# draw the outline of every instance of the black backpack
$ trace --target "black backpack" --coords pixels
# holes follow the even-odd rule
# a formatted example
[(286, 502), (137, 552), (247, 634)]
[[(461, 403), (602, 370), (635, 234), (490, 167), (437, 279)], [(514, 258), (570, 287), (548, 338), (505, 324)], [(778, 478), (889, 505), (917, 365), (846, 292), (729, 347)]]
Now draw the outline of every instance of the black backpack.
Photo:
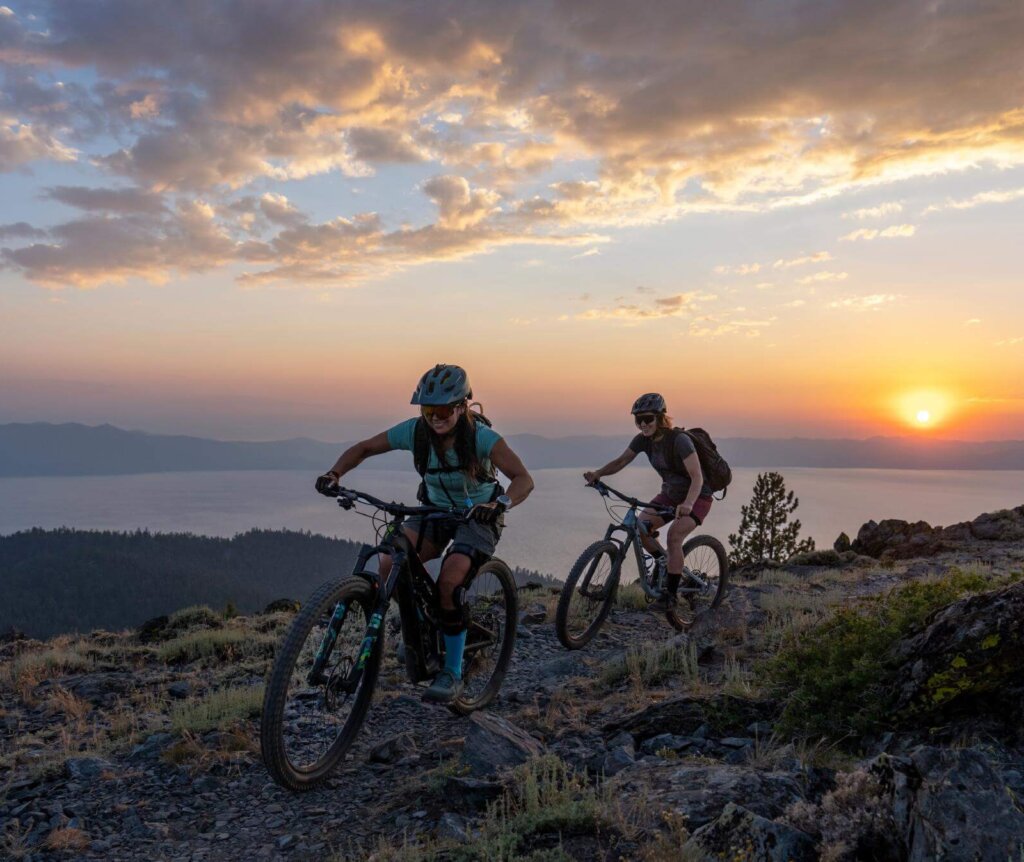
[[(421, 416), (414, 427), (413, 444), (414, 465), (417, 472), (421, 477), (421, 481), (417, 494), (417, 500), (425, 505), (429, 504), (427, 489), (425, 478), (427, 474), (460, 472), (460, 466), (455, 466), (444, 463), (438, 468), (429, 468), (429, 461), (431, 446), (428, 430), (425, 419)], [(493, 470), (486, 470), (481, 468), (475, 477), (476, 481), (481, 483), (497, 481)], [(471, 411), (475, 421), (483, 424), (488, 427), (492, 427), (491, 421), (479, 411)], [(449, 495), (449, 500), (455, 504)]]
[(689, 429), (673, 428), (671, 434), (666, 435), (668, 461), (676, 472), (685, 473), (685, 467), (679, 462), (674, 443), (679, 433), (687, 434), (696, 450), (705, 482), (713, 493), (722, 490), (724, 499), (726, 490), (732, 479), (732, 472), (727, 462), (719, 452), (709, 433), (704, 429), (698, 427)]

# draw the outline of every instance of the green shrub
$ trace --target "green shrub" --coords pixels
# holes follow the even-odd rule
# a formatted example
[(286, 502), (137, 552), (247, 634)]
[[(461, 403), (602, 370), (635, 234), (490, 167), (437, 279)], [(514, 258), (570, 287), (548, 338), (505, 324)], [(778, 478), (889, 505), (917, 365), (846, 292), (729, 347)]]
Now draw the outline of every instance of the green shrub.
[(884, 596), (862, 599), (856, 606), (839, 609), (827, 620), (805, 631), (792, 633), (765, 668), (769, 682), (786, 700), (781, 724), (784, 730), (834, 738), (866, 733), (881, 727), (892, 705), (889, 687), (895, 667), (890, 652), (897, 641), (921, 628), (930, 614), (964, 596), (992, 588), (996, 584), (982, 573), (955, 571), (944, 578), (907, 584)]
[(210, 628), (216, 628), (222, 625), (222, 616), (206, 605), (196, 605), (181, 609), (169, 615), (167, 626), (173, 629), (185, 629), (197, 626), (202, 626)]

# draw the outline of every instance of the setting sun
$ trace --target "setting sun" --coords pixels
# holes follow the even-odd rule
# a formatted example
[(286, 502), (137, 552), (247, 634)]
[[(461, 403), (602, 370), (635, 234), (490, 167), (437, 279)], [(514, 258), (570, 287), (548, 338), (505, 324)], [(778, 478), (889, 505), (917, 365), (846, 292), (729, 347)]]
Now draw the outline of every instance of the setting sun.
[(930, 412), (926, 410), (919, 410), (916, 415), (916, 419), (918, 423), (923, 424), (929, 424), (931, 417)]

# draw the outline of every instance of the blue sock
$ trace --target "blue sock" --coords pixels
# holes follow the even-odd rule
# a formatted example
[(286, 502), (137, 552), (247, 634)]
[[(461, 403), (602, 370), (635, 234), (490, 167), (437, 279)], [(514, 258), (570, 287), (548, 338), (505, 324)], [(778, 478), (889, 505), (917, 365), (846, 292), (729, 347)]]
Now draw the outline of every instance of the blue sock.
[(463, 656), (466, 640), (467, 631), (465, 630), (456, 635), (444, 634), (445, 650), (445, 669), (450, 671), (454, 675), (456, 679), (461, 679), (462, 674)]

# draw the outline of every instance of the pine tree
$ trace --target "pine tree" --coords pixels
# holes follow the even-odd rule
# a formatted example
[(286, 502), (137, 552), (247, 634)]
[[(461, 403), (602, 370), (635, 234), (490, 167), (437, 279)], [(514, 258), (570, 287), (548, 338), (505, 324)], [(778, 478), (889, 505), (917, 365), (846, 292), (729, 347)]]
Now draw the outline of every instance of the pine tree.
[(789, 522), (789, 517), (800, 504), (792, 491), (787, 492), (782, 474), (770, 472), (757, 475), (750, 504), (741, 507), (741, 521), (738, 533), (728, 536), (731, 547), (730, 561), (732, 565), (743, 565), (763, 560), (784, 561), (794, 554), (815, 550), (814, 539), (797, 540), (802, 524), (797, 518)]

